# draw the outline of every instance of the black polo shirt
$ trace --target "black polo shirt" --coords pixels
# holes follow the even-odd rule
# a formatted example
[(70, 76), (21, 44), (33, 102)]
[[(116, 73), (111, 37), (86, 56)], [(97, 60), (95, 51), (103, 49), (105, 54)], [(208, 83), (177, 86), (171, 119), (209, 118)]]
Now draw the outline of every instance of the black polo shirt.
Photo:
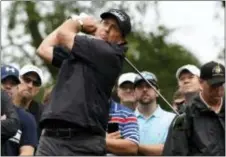
[(113, 87), (118, 76), (121, 72), (122, 68), (124, 53), (126, 50), (125, 46), (106, 42), (106, 41), (86, 36), (79, 36), (77, 35), (74, 40), (74, 44), (71, 52), (69, 58), (64, 60), (59, 71), (59, 72), (55, 87), (52, 94), (50, 103), (44, 111), (41, 121), (41, 127), (47, 127), (51, 124), (57, 124), (52, 120), (62, 120), (72, 124), (79, 129), (86, 129), (90, 131), (105, 134), (107, 124), (110, 105), (108, 101)]

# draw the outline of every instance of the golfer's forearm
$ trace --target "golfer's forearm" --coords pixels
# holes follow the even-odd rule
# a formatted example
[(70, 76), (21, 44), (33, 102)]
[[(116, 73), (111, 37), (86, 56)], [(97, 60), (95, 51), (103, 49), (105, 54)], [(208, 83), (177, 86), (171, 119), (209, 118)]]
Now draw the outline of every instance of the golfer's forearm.
[(118, 155), (136, 155), (138, 150), (138, 145), (131, 141), (122, 139), (109, 139), (111, 140), (106, 140), (107, 150), (112, 153)]
[(37, 54), (43, 59), (49, 63), (51, 63), (53, 58), (53, 46), (58, 45), (62, 45), (63, 42), (65, 42), (65, 36), (66, 36), (71, 33), (75, 33), (79, 32), (79, 24), (77, 21), (69, 19), (70, 20), (65, 21), (62, 25), (57, 28), (50, 34), (44, 39), (40, 45), (37, 50)]
[(66, 36), (70, 33), (78, 34), (76, 33), (80, 32), (80, 27), (81, 27), (78, 21), (76, 20), (69, 19), (63, 23), (57, 30), (57, 39), (60, 45), (61, 44), (64, 42), (65, 38), (65, 36)]
[(51, 46), (58, 45), (59, 45), (61, 41), (62, 42), (60, 38), (62, 34), (63, 35), (67, 35), (67, 33), (78, 33), (80, 30), (79, 31), (80, 25), (76, 20), (69, 19), (67, 20), (61, 25), (57, 28), (50, 34), (44, 39), (41, 45)]
[(54, 45), (58, 45), (59, 43), (57, 37), (57, 33), (58, 29), (55, 30), (55, 31), (50, 34), (44, 39), (40, 45), (37, 50), (37, 53), (40, 57), (46, 61), (46, 62), (51, 63), (53, 58), (53, 47)]
[(140, 154), (148, 156), (154, 155), (152, 156), (158, 156), (162, 155), (162, 153), (164, 145), (162, 144), (158, 144), (154, 145), (156, 144), (150, 145), (141, 145), (143, 144), (139, 145), (139, 150), (138, 150)]

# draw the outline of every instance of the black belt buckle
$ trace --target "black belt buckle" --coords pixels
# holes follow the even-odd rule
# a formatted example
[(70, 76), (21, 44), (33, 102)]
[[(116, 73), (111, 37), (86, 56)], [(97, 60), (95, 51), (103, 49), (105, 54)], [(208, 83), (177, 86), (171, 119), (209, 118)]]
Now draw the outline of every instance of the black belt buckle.
[(67, 138), (72, 138), (72, 132), (71, 128), (68, 128), (68, 132), (69, 132), (68, 136), (64, 137)]
[(72, 138), (73, 132), (74, 131), (70, 128), (66, 128), (62, 129), (63, 128), (59, 128), (55, 129), (54, 130), (52, 129), (45, 129), (42, 131), (42, 135), (53, 136), (63, 138)]
[[(62, 131), (61, 129), (57, 129), (57, 136), (59, 136), (63, 138), (72, 138), (72, 132), (71, 128), (67, 128), (67, 129)], [(63, 135), (62, 136), (62, 134), (63, 134)]]

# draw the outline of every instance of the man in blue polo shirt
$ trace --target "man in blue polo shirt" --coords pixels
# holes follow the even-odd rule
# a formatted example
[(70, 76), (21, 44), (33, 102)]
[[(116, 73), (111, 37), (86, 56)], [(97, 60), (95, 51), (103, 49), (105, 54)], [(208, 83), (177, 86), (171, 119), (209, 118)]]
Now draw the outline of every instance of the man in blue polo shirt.
[(141, 78), (138, 74), (137, 76), (134, 83), (135, 89), (135, 93), (138, 103), (138, 105), (135, 111), (138, 121), (140, 138), (139, 153), (143, 155), (161, 155), (168, 132), (168, 129), (172, 121), (175, 116), (175, 114), (163, 110), (157, 102), (158, 93), (153, 89), (154, 88), (159, 89), (156, 76), (152, 73), (146, 71), (141, 73), (144, 78), (146, 79), (153, 85), (153, 88), (149, 86), (142, 77)]
[[(4, 147), (4, 154), (7, 156), (13, 156), (26, 155), (31, 156), (34, 154), (34, 150), (37, 145), (38, 141), (37, 140), (37, 130), (36, 132), (37, 126), (34, 117), (23, 109), (18, 106), (15, 106), (20, 122), (20, 126), (15, 135), (7, 141)], [(4, 90), (11, 96), (12, 100), (14, 99), (16, 94), (17, 94), (17, 85), (20, 83), (19, 78), (19, 72), (15, 67), (7, 65), (5, 65), (1, 67), (1, 77), (2, 89)]]

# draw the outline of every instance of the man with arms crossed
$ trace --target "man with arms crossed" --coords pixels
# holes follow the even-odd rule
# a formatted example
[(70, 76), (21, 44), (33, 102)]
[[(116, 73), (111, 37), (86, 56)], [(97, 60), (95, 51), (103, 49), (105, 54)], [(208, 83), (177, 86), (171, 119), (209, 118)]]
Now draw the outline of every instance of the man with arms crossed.
[(154, 156), (163, 154), (162, 153), (163, 147), (167, 136), (169, 127), (172, 121), (176, 114), (164, 111), (157, 102), (158, 93), (152, 88), (155, 88), (156, 90), (160, 90), (159, 89), (157, 78), (153, 73), (147, 72), (145, 71), (141, 73), (144, 78), (150, 82), (153, 86), (154, 87), (150, 87), (150, 85), (139, 75), (136, 77), (134, 85), (135, 85), (135, 94), (137, 98), (138, 104), (135, 113), (137, 117), (138, 121), (139, 129), (140, 142), (139, 146), (138, 151), (141, 155), (145, 155), (149, 156), (154, 155)]

